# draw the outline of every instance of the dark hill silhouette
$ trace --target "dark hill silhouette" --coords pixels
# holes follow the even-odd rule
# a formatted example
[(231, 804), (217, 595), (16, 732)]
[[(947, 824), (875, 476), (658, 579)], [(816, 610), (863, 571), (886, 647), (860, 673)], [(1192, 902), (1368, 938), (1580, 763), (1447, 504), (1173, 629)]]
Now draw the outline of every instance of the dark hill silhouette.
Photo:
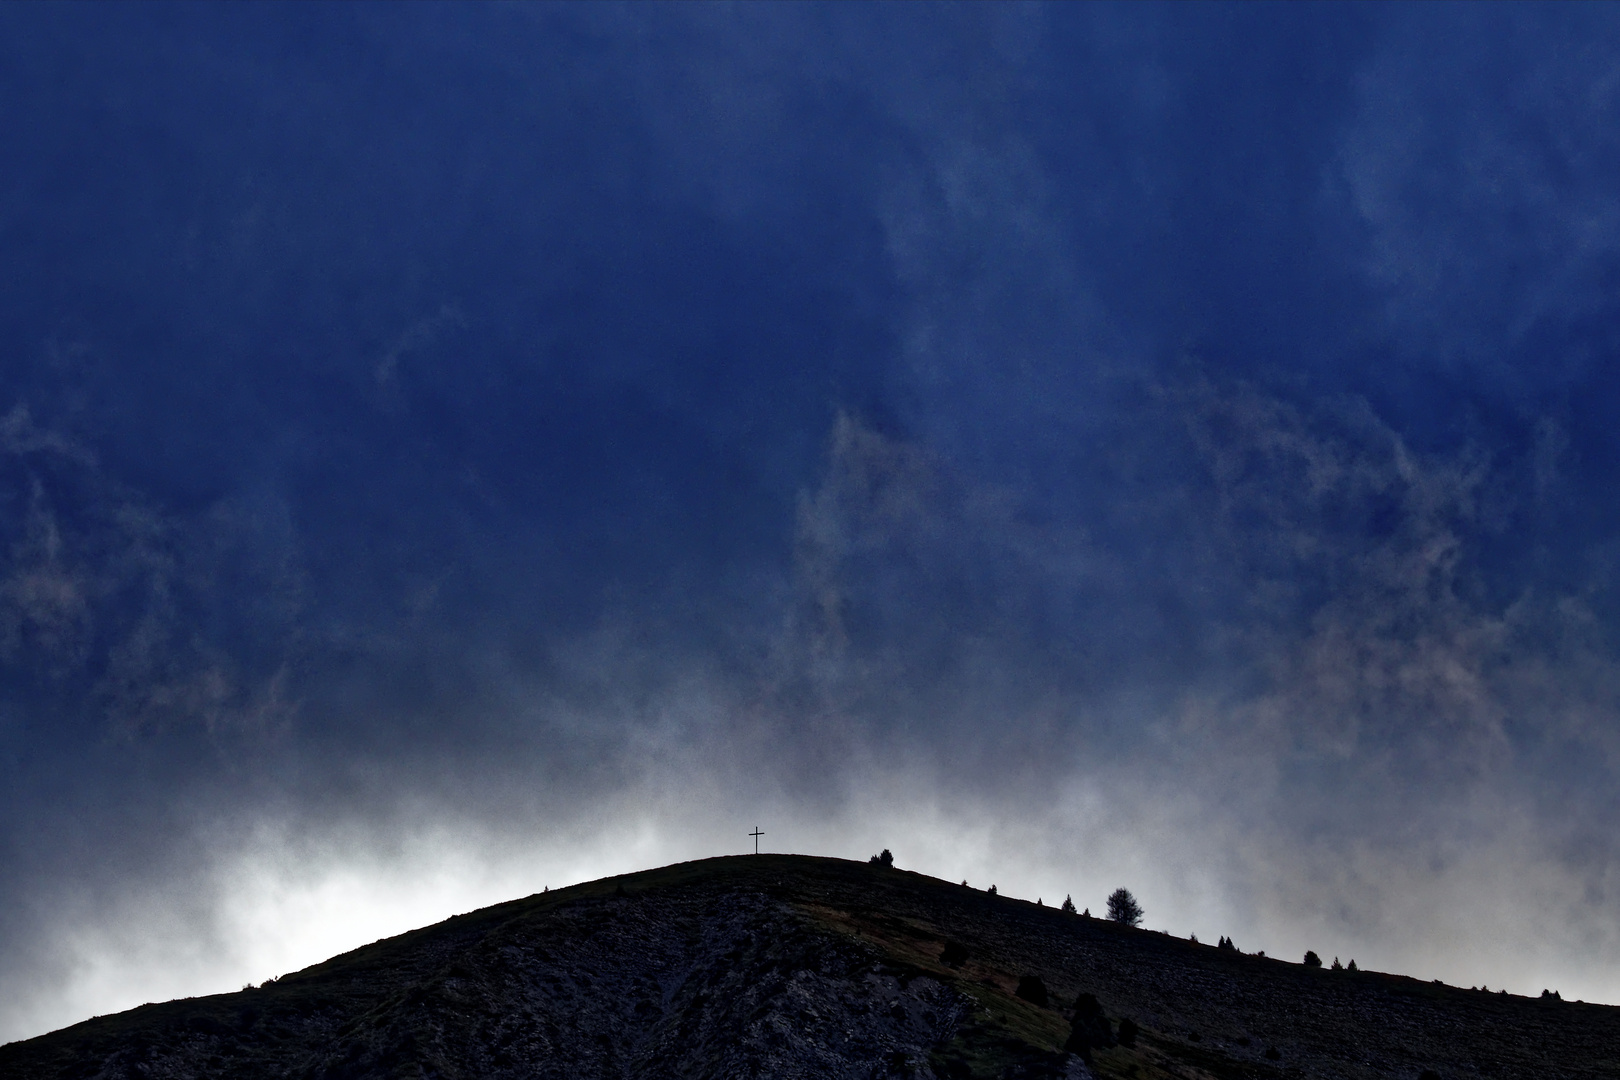
[(1260, 1078), (1612, 1078), (1620, 1074), (1620, 1009), (1463, 990), (1391, 975), (1311, 969), (1093, 919), (878, 865), (819, 858), (763, 855), (714, 859), (598, 881), (495, 906), (362, 948), (249, 991), (145, 1006), (0, 1048), (0, 1078), (279, 1077), (336, 1080), (367, 1077), (953, 1077)]

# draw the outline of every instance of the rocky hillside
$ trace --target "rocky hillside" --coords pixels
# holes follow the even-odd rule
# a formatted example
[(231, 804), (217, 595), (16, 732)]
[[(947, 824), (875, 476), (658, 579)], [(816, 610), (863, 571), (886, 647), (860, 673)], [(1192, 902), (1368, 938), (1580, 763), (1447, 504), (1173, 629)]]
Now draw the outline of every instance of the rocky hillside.
[(147, 1006), (0, 1048), (0, 1078), (226, 1077), (355, 1078), (813, 1077), (1328, 1078), (1620, 1078), (1620, 1009), (1461, 990), (1395, 976), (1314, 969), (1129, 929), (898, 870), (828, 859), (762, 855), (708, 860), (582, 885), (493, 907), (372, 945), (244, 992)]

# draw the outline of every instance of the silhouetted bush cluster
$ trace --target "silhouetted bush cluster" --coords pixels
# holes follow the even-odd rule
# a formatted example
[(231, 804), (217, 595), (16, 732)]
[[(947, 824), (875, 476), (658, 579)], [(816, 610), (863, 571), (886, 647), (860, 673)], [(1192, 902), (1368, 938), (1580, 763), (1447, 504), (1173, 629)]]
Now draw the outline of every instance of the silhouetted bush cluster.
[(1224, 951), (1238, 952), (1234, 943), (1231, 938), (1224, 935), (1220, 937), (1217, 948)]
[(968, 959), (969, 953), (965, 946), (955, 941), (946, 941), (940, 956), (940, 961), (950, 968), (958, 968)]
[(1540, 996), (1540, 1000), (1561, 1001), (1561, 992), (1544, 989)]
[(1305, 954), (1303, 960), (1304, 967), (1319, 968), (1323, 965), (1320, 957), (1313, 951), (1308, 950)]
[[(1102, 1007), (1094, 994), (1081, 992), (1075, 999), (1070, 1033), (1064, 1047), (1065, 1052), (1076, 1054), (1088, 1063), (1092, 1061), (1092, 1050), (1105, 1049), (1115, 1044), (1114, 1036)], [(1121, 1021), (1121, 1037), (1125, 1032), (1125, 1026), (1130, 1021)]]
[(873, 855), (869, 860), (869, 864), (878, 865), (888, 868), (893, 866), (894, 858), (890, 850), (885, 848), (878, 854)]
[(1120, 1045), (1127, 1047), (1135, 1047), (1139, 1030), (1137, 1024), (1129, 1018), (1125, 1018), (1120, 1021), (1118, 1031), (1118, 1041)]

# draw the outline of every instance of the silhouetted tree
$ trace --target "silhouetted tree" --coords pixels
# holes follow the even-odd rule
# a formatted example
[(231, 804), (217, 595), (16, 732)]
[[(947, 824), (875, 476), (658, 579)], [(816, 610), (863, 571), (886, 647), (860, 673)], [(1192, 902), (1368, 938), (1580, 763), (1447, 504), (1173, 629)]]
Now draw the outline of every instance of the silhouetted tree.
[(993, 884), (988, 887), (987, 891), (988, 895), (994, 896), (997, 895), (997, 887)]
[(1230, 937), (1222, 936), (1219, 940), (1217, 948), (1224, 951), (1237, 952), (1235, 944)]
[(1343, 970), (1343, 966), (1338, 957), (1335, 957), (1330, 967), (1335, 971)]
[(1353, 958), (1348, 964), (1346, 970), (1350, 972), (1355, 972), (1358, 970), (1357, 965)]
[(1072, 896), (1067, 895), (1061, 909), (1064, 913), (1071, 914), (1075, 914), (1077, 909), (1072, 901)]
[(1120, 924), (1133, 927), (1139, 925), (1143, 917), (1144, 912), (1128, 889), (1122, 887), (1115, 890), (1108, 898), (1108, 919)]
[(893, 866), (894, 858), (889, 849), (885, 848), (880, 853), (873, 856), (869, 859), (869, 863), (875, 865), (880, 865), (887, 868)]
[(1323, 965), (1320, 957), (1313, 951), (1308, 950), (1305, 954), (1303, 960), (1304, 967), (1319, 968)]

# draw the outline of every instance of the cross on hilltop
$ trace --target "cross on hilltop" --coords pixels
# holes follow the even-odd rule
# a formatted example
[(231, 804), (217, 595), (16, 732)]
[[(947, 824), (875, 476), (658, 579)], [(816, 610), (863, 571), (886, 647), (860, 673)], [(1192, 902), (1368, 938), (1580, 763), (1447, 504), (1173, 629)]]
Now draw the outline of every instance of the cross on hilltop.
[(754, 831), (747, 835), (754, 837), (755, 847), (755, 854), (759, 854), (758, 845), (760, 836), (764, 835), (762, 831), (758, 829), (756, 824)]

